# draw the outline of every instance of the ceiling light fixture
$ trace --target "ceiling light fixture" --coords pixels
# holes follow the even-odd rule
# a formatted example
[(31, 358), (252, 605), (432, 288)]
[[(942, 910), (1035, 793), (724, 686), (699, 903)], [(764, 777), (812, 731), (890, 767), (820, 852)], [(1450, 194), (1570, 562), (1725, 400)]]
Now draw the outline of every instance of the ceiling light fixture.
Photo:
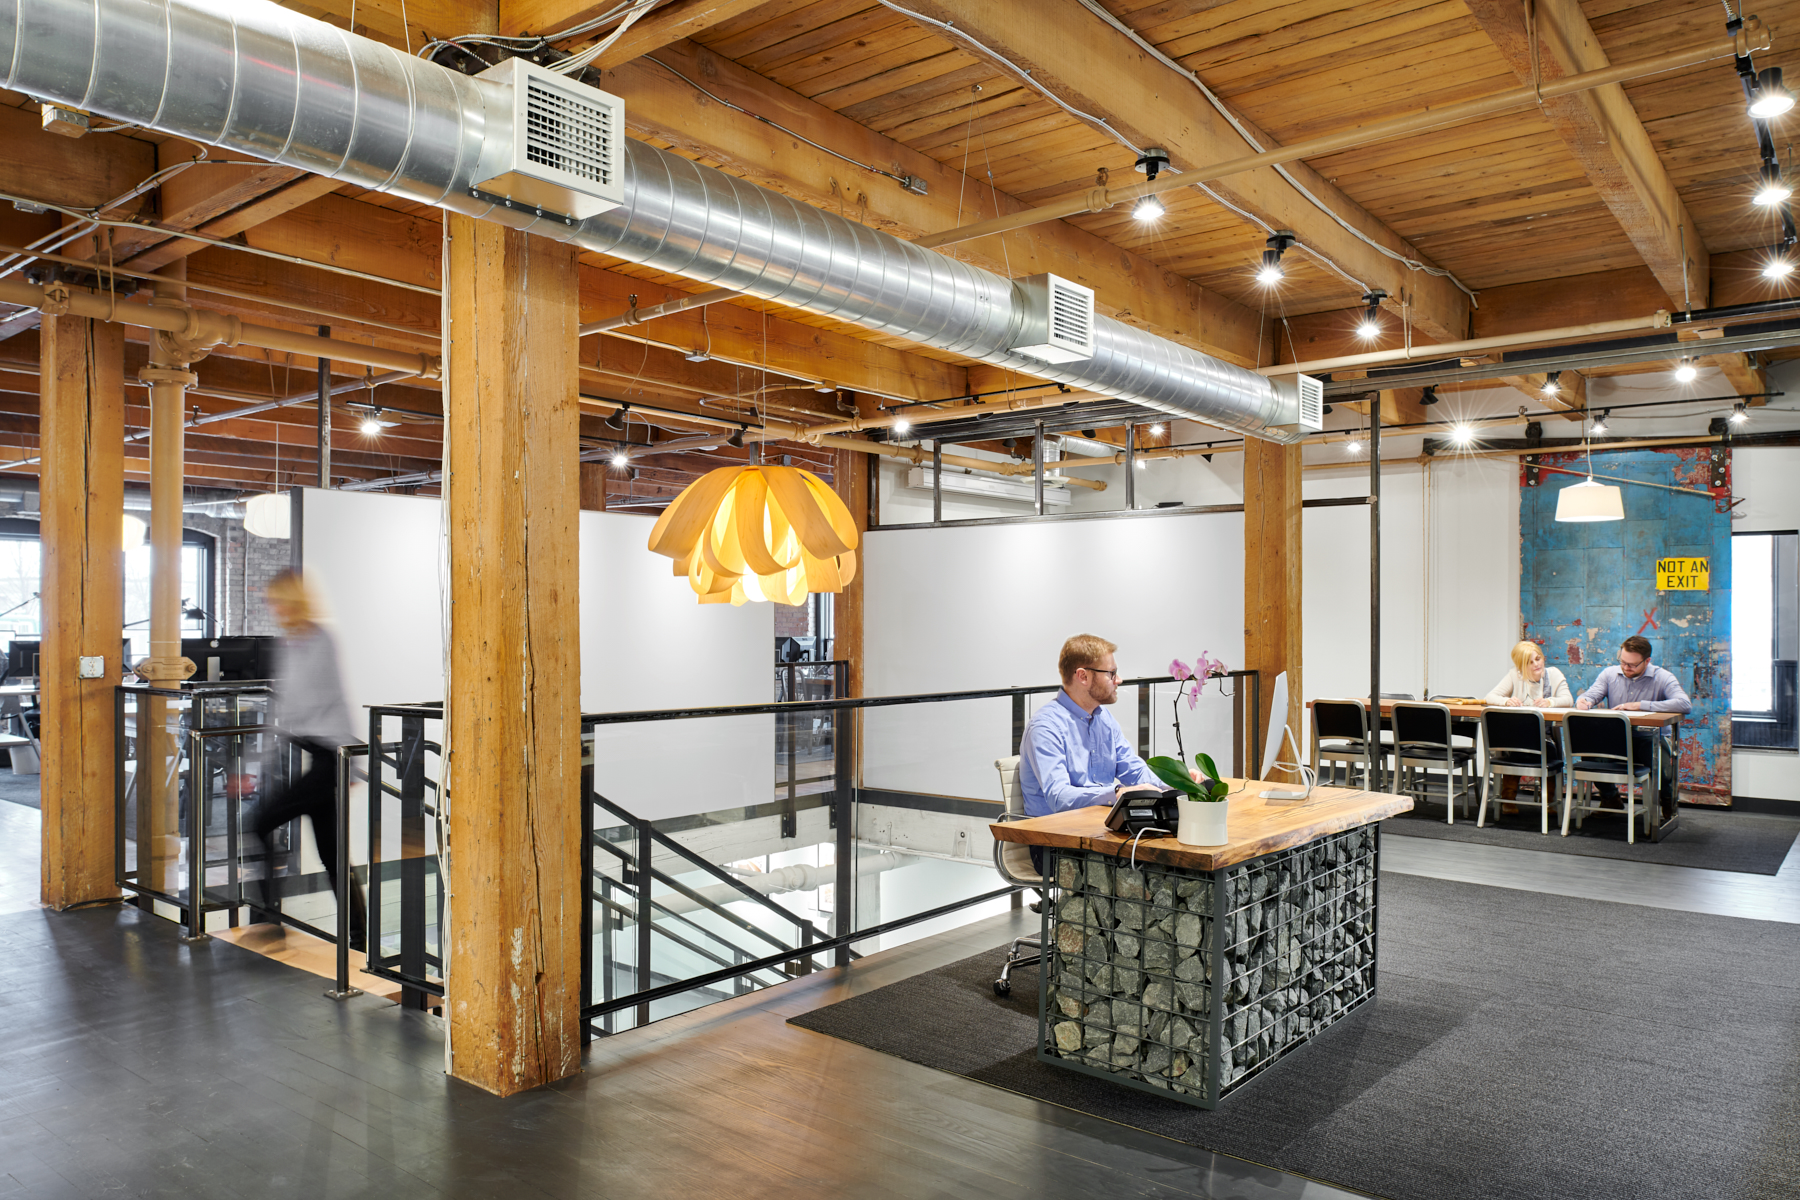
[[(1594, 481), (1592, 469), (1591, 446), (1587, 446), (1587, 425), (1584, 417), (1584, 447), (1587, 451), (1588, 475), (1584, 481), (1564, 488), (1558, 493), (1557, 507), (1554, 519), (1558, 522), (1581, 523), (1620, 520), (1624, 518), (1621, 489), (1615, 485), (1604, 485)], [(1605, 412), (1600, 419), (1603, 425)]]
[(141, 519), (128, 513), (122, 517), (122, 549), (130, 551), (144, 544), (148, 525)]
[(1140, 222), (1150, 222), (1158, 220), (1166, 215), (1166, 208), (1160, 199), (1153, 195), (1147, 195), (1139, 198), (1133, 206), (1132, 213), (1133, 218)]
[(895, 433), (902, 436), (908, 433), (911, 427), (909, 419), (903, 416), (899, 416), (894, 422), (892, 427)]
[(830, 487), (810, 472), (797, 468), (760, 464), (724, 467), (711, 471), (689, 486), (668, 506), (649, 535), (648, 549), (674, 559), (677, 574), (684, 574), (702, 604), (769, 600), (792, 605), (803, 604), (810, 592), (840, 592), (855, 577), (858, 536), (850, 511)]
[(1761, 273), (1765, 278), (1775, 281), (1783, 280), (1793, 273), (1794, 269), (1793, 263), (1781, 252), (1777, 250), (1774, 255), (1763, 267)]
[(1357, 455), (1361, 453), (1362, 447), (1361, 441), (1359, 436), (1354, 436), (1345, 443), (1346, 452), (1352, 455)]
[(1165, 426), (1160, 423), (1154, 423), (1149, 428), (1150, 434), (1154, 436), (1162, 436), (1165, 431)]
[(1160, 147), (1148, 147), (1136, 161), (1135, 166), (1138, 171), (1145, 174), (1148, 182), (1154, 182), (1160, 171), (1168, 166), (1169, 158), (1167, 150)]
[(1786, 202), (1792, 197), (1792, 188), (1786, 184), (1777, 167), (1772, 164), (1765, 164), (1761, 169), (1759, 187), (1752, 199), (1753, 204), (1767, 208)]
[(1607, 433), (1608, 428), (1607, 423), (1607, 419), (1610, 415), (1610, 409), (1606, 409), (1600, 415), (1594, 423), (1592, 431), (1595, 435), (1603, 435)]
[(1758, 73), (1753, 86), (1747, 83), (1748, 97), (1748, 113), (1753, 119), (1764, 120), (1783, 115), (1794, 107), (1795, 100), (1793, 94), (1787, 90), (1783, 84), (1781, 67), (1767, 67)]
[(1423, 390), (1420, 399), (1420, 405), (1428, 407), (1437, 404), (1440, 399), (1436, 385), (1428, 385)]
[(292, 502), (289, 496), (277, 492), (250, 496), (245, 503), (244, 527), (247, 533), (262, 538), (286, 539), (290, 537)]
[(611, 460), (611, 465), (615, 467), (624, 467), (628, 465), (629, 461), (628, 455), (622, 447), (615, 450)]
[(1732, 425), (1745, 425), (1750, 419), (1745, 405), (1741, 402), (1734, 405), (1729, 421)]
[(1549, 396), (1559, 395), (1561, 390), (1560, 379), (1561, 371), (1549, 372), (1542, 388), (1543, 393)]
[(746, 427), (740, 427), (732, 432), (726, 439), (728, 445), (735, 448), (739, 448), (744, 446)]
[(1136, 458), (1135, 463), (1136, 469), (1145, 469), (1147, 466), (1147, 461), (1142, 458)]
[(1285, 278), (1285, 271), (1282, 265), (1282, 257), (1285, 251), (1295, 243), (1297, 239), (1291, 231), (1279, 230), (1265, 240), (1266, 249), (1262, 252), (1261, 263), (1256, 277), (1258, 282), (1265, 286), (1275, 286)]
[(365, 418), (360, 427), (362, 433), (366, 436), (378, 436), (385, 426), (374, 415)]
[(1697, 377), (1698, 372), (1691, 358), (1684, 357), (1680, 360), (1674, 374), (1675, 381), (1682, 383), (1692, 383)]
[(1472, 427), (1465, 423), (1458, 422), (1450, 431), (1450, 438), (1453, 443), (1460, 446), (1466, 446), (1473, 440), (1474, 434)]
[(1357, 335), (1365, 340), (1373, 340), (1379, 337), (1382, 331), (1379, 319), (1380, 303), (1386, 299), (1388, 295), (1384, 290), (1372, 290), (1362, 295), (1366, 308), (1364, 315), (1357, 329)]

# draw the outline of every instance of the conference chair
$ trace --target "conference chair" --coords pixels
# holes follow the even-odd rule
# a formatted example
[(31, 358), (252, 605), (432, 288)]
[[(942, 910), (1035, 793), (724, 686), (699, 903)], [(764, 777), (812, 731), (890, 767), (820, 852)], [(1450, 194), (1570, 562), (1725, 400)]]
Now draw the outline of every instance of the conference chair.
[[(1559, 764), (1553, 763), (1545, 747), (1546, 723), (1543, 712), (1535, 708), (1489, 707), (1482, 713), (1481, 726), (1487, 752), (1486, 762), (1482, 772), (1481, 799), (1477, 822), (1478, 828), (1485, 825), (1492, 779), (1496, 774), (1534, 780), (1541, 819), (1541, 833), (1547, 834), (1552, 781), (1560, 776)], [(1532, 803), (1520, 795), (1510, 802), (1521, 804)]]
[[(1454, 745), (1453, 717), (1446, 704), (1426, 702), (1396, 702), (1392, 709), (1397, 772), (1400, 777), (1398, 789), (1424, 800), (1431, 771), (1444, 771), (1444, 793), (1448, 823), (1454, 824), (1456, 799), (1460, 795), (1467, 804), (1472, 792), (1471, 773), (1475, 755), (1474, 748)], [(1416, 784), (1412, 781), (1418, 772), (1425, 772), (1426, 778)]]
[(1608, 783), (1619, 789), (1623, 804), (1616, 808), (1584, 802), (1576, 820), (1579, 828), (1589, 812), (1621, 812), (1627, 817), (1627, 843), (1635, 843), (1635, 819), (1638, 799), (1653, 805), (1654, 797), (1643, 797), (1641, 789), (1647, 789), (1651, 765), (1636, 763), (1633, 748), (1632, 728), (1628, 714), (1620, 712), (1570, 712), (1564, 719), (1566, 769), (1562, 834), (1566, 837), (1578, 783)]
[(1371, 750), (1368, 735), (1367, 706), (1359, 700), (1315, 700), (1312, 705), (1310, 756), (1314, 777), (1318, 779), (1321, 760), (1346, 766), (1346, 785), (1352, 777), (1351, 769), (1360, 762), (1363, 772), (1363, 788), (1373, 788), (1374, 757), (1381, 756), (1385, 761), (1386, 747)]
[[(995, 839), (994, 860), (997, 871), (1008, 884), (1036, 889), (1040, 902), (1031, 906), (1034, 911), (1039, 909), (1049, 885), (1034, 865), (1027, 845)], [(994, 994), (1004, 997), (1011, 993), (1010, 973), (1014, 968), (1039, 964), (1042, 958), (1042, 941), (1040, 936), (1014, 938), (1009, 948), (999, 976), (993, 983)], [(1005, 811), (999, 817), (1000, 823), (1025, 819), (1023, 794), (1019, 782), (1019, 755), (994, 760), (994, 764), (999, 774)]]

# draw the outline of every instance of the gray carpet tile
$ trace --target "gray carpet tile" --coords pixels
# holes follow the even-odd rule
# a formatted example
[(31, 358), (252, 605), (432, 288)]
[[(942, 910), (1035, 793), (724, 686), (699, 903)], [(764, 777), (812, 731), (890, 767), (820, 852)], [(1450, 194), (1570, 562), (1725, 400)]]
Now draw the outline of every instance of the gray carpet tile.
[(1392, 834), (1550, 852), (1753, 874), (1776, 875), (1800, 831), (1800, 817), (1682, 807), (1678, 827), (1656, 844), (1644, 840), (1640, 821), (1636, 844), (1626, 843), (1623, 816), (1606, 813), (1590, 814), (1579, 829), (1572, 820), (1568, 837), (1560, 836), (1560, 810), (1553, 801), (1550, 834), (1540, 833), (1540, 812), (1534, 804), (1509, 815), (1500, 815), (1490, 801), (1488, 827), (1476, 828), (1472, 807), (1466, 818), (1460, 810), (1456, 824), (1446, 824), (1443, 803), (1426, 801), (1407, 814), (1390, 820), (1384, 828)]
[(1037, 971), (1020, 971), (1010, 1000), (991, 993), (1002, 951), (994, 951), (792, 1019), (797, 1025), (1188, 1143), (1395, 1200), (1683, 1200), (1794, 1196), (1800, 1186), (1800, 927), (1583, 900), (1411, 876), (1385, 875), (1381, 882), (1380, 977), (1378, 998), (1209, 1112), (1035, 1061)]
[(7, 801), (33, 808), (41, 808), (41, 776), (37, 774), (15, 775), (8, 769), (0, 766), (0, 800)]

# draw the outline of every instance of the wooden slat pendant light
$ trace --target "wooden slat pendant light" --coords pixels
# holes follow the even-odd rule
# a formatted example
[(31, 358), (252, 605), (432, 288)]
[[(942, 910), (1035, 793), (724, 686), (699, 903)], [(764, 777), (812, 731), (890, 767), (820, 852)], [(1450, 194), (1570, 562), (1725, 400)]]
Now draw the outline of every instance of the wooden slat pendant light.
[(667, 507), (650, 534), (648, 549), (674, 559), (674, 574), (686, 575), (701, 603), (741, 603), (764, 600), (799, 606), (813, 592), (840, 592), (855, 577), (858, 536), (851, 514), (833, 490), (809, 471), (783, 466), (753, 465), (714, 469), (687, 488)]

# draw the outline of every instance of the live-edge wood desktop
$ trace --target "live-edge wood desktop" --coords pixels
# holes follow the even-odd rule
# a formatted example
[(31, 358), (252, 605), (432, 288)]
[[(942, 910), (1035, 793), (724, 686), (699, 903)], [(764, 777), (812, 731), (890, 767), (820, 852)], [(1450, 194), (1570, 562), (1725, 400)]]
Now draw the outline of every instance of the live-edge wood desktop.
[(1187, 847), (1170, 836), (1125, 837), (1105, 830), (1106, 807), (1083, 808), (990, 827), (997, 839), (1045, 848), (1047, 878), (1057, 887), (1054, 902), (1043, 905), (1044, 957), (1039, 970), (1039, 1060), (1208, 1108), (1368, 1000), (1375, 992), (1379, 821), (1414, 807), (1409, 797), (1341, 788), (1318, 788), (1301, 804), (1264, 801), (1264, 783), (1230, 779), (1227, 843), (1221, 847)]

